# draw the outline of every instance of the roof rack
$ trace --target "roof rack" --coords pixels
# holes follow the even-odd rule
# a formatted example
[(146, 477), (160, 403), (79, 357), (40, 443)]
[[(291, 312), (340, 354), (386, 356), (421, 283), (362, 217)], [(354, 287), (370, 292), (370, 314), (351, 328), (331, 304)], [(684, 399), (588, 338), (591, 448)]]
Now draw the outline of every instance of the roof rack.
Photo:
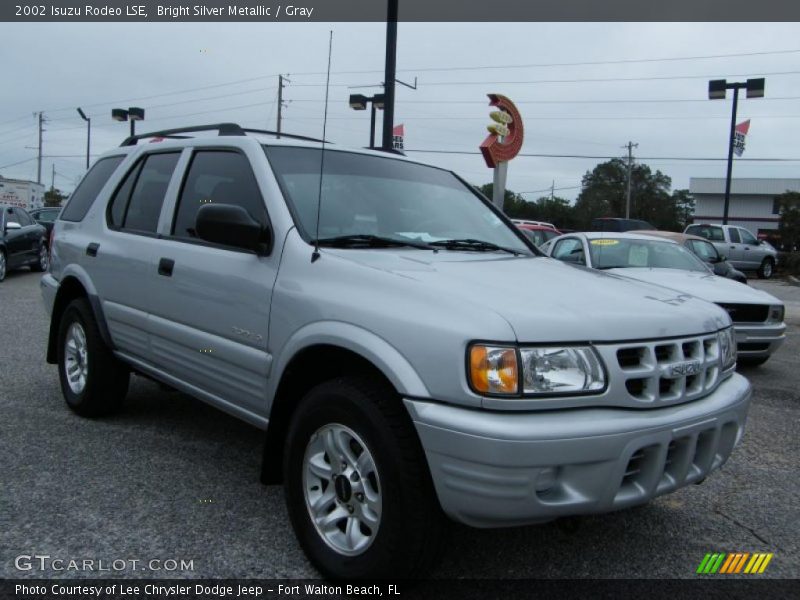
[(182, 139), (189, 137), (176, 134), (210, 131), (217, 131), (219, 136), (243, 136), (247, 133), (259, 133), (300, 140), (316, 142), (323, 142), (323, 140), (310, 137), (266, 130), (243, 128), (239, 125), (235, 123), (219, 123), (211, 124), (169, 129), (139, 134), (127, 137), (121, 144), (122, 147), (136, 145), (139, 140), (143, 139), (159, 137), (165, 138)]

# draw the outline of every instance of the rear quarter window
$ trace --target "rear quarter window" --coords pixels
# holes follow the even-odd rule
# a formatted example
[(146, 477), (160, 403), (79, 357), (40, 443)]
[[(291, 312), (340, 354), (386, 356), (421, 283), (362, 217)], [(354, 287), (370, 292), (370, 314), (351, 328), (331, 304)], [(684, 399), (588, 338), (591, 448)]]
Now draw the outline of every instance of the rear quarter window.
[(77, 222), (82, 220), (88, 212), (100, 191), (125, 157), (121, 155), (100, 159), (88, 172), (71, 196), (60, 217), (61, 220)]

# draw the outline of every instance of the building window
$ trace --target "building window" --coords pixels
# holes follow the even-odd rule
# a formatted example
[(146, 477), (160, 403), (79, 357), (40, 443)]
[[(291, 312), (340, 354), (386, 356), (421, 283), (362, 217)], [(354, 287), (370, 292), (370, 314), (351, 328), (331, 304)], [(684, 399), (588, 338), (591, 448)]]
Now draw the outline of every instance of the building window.
[(775, 215), (780, 214), (780, 209), (781, 207), (779, 199), (776, 196), (773, 201), (772, 214)]

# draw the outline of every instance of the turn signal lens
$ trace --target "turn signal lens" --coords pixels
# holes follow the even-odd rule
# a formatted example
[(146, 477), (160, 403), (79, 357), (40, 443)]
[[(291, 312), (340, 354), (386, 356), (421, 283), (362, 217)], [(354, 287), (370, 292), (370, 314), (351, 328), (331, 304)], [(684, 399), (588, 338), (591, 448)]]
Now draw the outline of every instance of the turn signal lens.
[(507, 394), (518, 394), (518, 374), (517, 353), (514, 348), (476, 345), (470, 348), (469, 360), (470, 366), (470, 378), (473, 388), (480, 393)]

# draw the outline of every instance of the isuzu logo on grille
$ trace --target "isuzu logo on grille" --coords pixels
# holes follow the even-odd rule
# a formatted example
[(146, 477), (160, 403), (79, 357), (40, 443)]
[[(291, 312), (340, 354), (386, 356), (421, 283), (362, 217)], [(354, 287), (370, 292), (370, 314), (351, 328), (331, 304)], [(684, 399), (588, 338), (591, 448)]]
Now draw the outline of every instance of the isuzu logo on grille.
[(695, 375), (701, 372), (701, 361), (687, 361), (670, 365), (669, 370), (669, 375), (675, 378)]

